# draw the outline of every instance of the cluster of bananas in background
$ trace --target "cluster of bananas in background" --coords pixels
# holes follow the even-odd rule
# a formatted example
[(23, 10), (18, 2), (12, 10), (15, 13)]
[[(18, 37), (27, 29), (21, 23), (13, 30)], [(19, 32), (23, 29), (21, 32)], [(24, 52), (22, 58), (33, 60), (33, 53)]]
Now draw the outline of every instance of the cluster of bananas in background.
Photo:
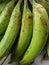
[(0, 60), (4, 57), (10, 54), (11, 52), (11, 57), (9, 63), (16, 62), (14, 61), (20, 60), (20, 65), (23, 65), (34, 61), (35, 59), (41, 52), (45, 46), (47, 41), (48, 41), (47, 46), (47, 53), (49, 57), (49, 3), (48, 3), (49, 1), (41, 0), (42, 1), (37, 3), (35, 0), (0, 0)]

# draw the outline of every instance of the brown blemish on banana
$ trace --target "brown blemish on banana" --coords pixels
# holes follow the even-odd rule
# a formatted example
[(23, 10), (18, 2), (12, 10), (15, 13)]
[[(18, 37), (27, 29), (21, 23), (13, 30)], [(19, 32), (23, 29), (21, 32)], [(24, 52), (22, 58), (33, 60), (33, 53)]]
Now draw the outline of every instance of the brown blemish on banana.
[(43, 26), (47, 26), (47, 24), (44, 18), (40, 17), (41, 21), (43, 25)]
[(21, 24), (21, 13), (18, 17)]
[(24, 32), (24, 30), (21, 31)]
[(32, 19), (34, 17), (32, 16), (28, 16), (28, 19)]
[(10, 11), (13, 9), (9, 9), (8, 12), (9, 14), (13, 13)]

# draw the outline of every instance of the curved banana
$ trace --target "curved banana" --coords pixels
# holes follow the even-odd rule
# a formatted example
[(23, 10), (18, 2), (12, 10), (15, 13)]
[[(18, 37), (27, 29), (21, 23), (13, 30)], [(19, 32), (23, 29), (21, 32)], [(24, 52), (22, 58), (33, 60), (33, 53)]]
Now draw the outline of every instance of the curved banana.
[(20, 6), (21, 0), (20, 0), (15, 7), (11, 16), (9, 24), (3, 38), (2, 39), (0, 43), (0, 59), (1, 59), (6, 55), (7, 55), (11, 48), (14, 42), (17, 37), (20, 27), (21, 22), (19, 21), (21, 21), (21, 17)]
[(34, 61), (34, 60), (39, 53), (40, 53), (44, 46), (46, 42), (48, 36), (47, 32), (47, 28), (48, 16), (46, 11), (43, 6), (39, 4), (34, 2), (33, 5), (33, 34), (31, 42), (29, 46), (29, 47), (24, 55), (24, 56), (20, 62), (21, 65)]
[(30, 41), (32, 36), (33, 24), (33, 18), (32, 13), (29, 9), (28, 5), (27, 0), (24, 0), (24, 8), (22, 18), (22, 22), (20, 34), (17, 45), (14, 49), (15, 53), (13, 52), (12, 56), (11, 57), (11, 61), (10, 62), (16, 61), (17, 59), (21, 58), (27, 47)]
[(6, 29), (10, 19), (13, 9), (14, 9), (15, 1), (10, 1), (6, 6), (2, 13), (1, 12), (0, 19), (0, 35), (3, 34)]
[[(48, 35), (48, 40), (47, 47), (47, 52), (49, 58), (49, 37)], [(48, 33), (49, 35), (49, 21), (48, 23)]]
[(49, 16), (49, 2), (48, 2), (45, 0), (41, 0), (40, 3), (44, 6), (48, 13)]

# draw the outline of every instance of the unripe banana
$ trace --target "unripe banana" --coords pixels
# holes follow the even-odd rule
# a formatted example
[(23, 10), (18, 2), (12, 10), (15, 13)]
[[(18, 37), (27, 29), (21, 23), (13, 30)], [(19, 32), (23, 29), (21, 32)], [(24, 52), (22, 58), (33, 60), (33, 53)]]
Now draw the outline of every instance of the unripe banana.
[(9, 24), (3, 38), (2, 39), (0, 43), (0, 59), (2, 59), (6, 54), (7, 56), (7, 52), (8, 54), (14, 42), (17, 37), (20, 27), (21, 21), (20, 23), (21, 19), (21, 15), (20, 6), (21, 1), (19, 1), (15, 7), (11, 16)]
[(46, 11), (44, 7), (41, 5), (37, 3), (33, 2), (33, 34), (31, 42), (29, 46), (29, 47), (24, 55), (24, 56), (20, 62), (21, 65), (34, 61), (34, 60), (39, 53), (40, 53), (44, 46), (46, 42), (48, 36), (47, 32), (47, 28), (48, 16)]
[(15, 53), (14, 51), (11, 57), (11, 62), (15, 61), (20, 58), (21, 58), (27, 47), (30, 41), (32, 36), (33, 24), (33, 18), (32, 13), (29, 8), (28, 5), (28, 4), (27, 0), (24, 0), (24, 8), (22, 18), (22, 25), (21, 26), (20, 37), (19, 37), (17, 45), (14, 49)]
[(48, 2), (45, 0), (41, 0), (40, 2), (46, 9), (48, 13), (49, 16), (49, 2)]
[(0, 35), (3, 34), (6, 29), (10, 19), (13, 9), (14, 9), (15, 1), (10, 1), (6, 6), (2, 13), (1, 12), (0, 19)]
[(0, 3), (0, 15), (1, 13), (4, 9), (7, 3), (8, 2), (3, 2), (5, 3)]
[[(49, 58), (49, 37), (48, 35), (48, 40), (47, 47), (47, 54)], [(48, 33), (49, 35), (49, 20), (48, 22)]]

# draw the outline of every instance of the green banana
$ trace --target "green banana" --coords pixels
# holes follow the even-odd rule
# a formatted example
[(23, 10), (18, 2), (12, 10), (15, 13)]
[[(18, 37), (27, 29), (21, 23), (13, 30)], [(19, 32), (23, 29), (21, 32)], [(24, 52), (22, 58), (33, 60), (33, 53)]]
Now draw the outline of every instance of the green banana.
[(37, 3), (36, 4), (33, 0), (33, 34), (31, 42), (29, 46), (29, 47), (24, 55), (24, 56), (20, 62), (21, 65), (34, 61), (34, 60), (39, 53), (40, 53), (44, 46), (46, 42), (48, 36), (47, 32), (47, 28), (48, 16), (46, 11), (44, 7), (41, 5)]
[(9, 23), (6, 31), (3, 38), (2, 39), (0, 43), (0, 59), (1, 59), (6, 55), (8, 54), (11, 48), (14, 43), (14, 42), (17, 37), (18, 33), (20, 29), (21, 20), (21, 16), (20, 5), (21, 1), (19, 1), (16, 5), (11, 16), (10, 21)]
[(3, 2), (5, 3), (1, 3), (0, 6), (0, 14), (1, 14), (5, 7), (7, 3), (8, 2)]
[(41, 0), (40, 3), (41, 4), (45, 7), (48, 13), (49, 16), (49, 2), (48, 2), (45, 0)]
[(6, 6), (0, 16), (0, 35), (3, 34), (6, 29), (10, 19), (13, 9), (14, 9), (15, 1), (10, 1)]
[(27, 0), (24, 0), (24, 8), (22, 18), (22, 22), (20, 35), (18, 41), (17, 45), (14, 50), (16, 52), (12, 52), (14, 53), (11, 55), (11, 62), (15, 61), (21, 57), (25, 51), (31, 39), (33, 27), (33, 18), (32, 13), (29, 9), (28, 5)]
[[(47, 47), (47, 52), (49, 58), (49, 37), (48, 35), (48, 40)], [(49, 21), (48, 23), (48, 33), (49, 35)]]
[[(5, 1), (7, 2), (0, 3), (0, 15), (4, 9), (6, 5), (9, 1)], [(0, 34), (0, 41), (1, 41), (4, 35), (3, 33), (1, 36)]]

